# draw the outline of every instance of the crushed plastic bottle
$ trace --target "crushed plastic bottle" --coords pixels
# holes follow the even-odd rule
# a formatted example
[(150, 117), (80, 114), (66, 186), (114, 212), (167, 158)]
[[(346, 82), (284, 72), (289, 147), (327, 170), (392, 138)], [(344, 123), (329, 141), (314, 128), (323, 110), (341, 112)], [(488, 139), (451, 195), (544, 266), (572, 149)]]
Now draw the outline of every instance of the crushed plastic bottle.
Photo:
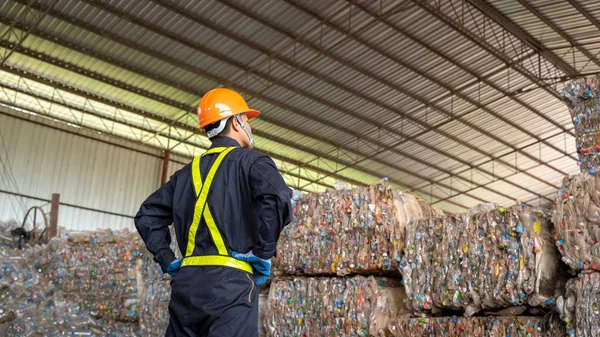
[[(323, 193), (316, 193), (299, 195), (293, 211), (293, 222), (285, 228), (281, 234), (277, 248), (277, 257), (273, 262), (273, 272), (277, 275), (334, 275), (343, 276), (351, 274), (399, 274), (398, 265), (404, 245), (405, 228), (409, 220), (422, 218), (424, 213), (417, 199), (410, 195), (395, 191), (386, 182), (366, 187), (327, 191)], [(440, 209), (423, 204), (426, 213), (443, 214)]]
[(468, 317), (484, 309), (499, 309), (527, 304), (534, 306), (548, 306), (548, 299), (551, 305), (555, 297), (559, 259), (550, 230), (549, 223), (542, 212), (523, 206), (509, 208), (500, 207), (481, 213), (465, 213), (451, 216), (423, 219), (409, 222), (406, 238), (406, 251), (400, 267), (410, 304), (414, 311), (420, 313), (435, 313), (445, 310), (463, 311)]
[(561, 319), (567, 324), (567, 331), (569, 336), (586, 337), (596, 337), (600, 336), (600, 273), (596, 272), (585, 272), (567, 282), (565, 297), (560, 297), (557, 301), (557, 308), (560, 314)]

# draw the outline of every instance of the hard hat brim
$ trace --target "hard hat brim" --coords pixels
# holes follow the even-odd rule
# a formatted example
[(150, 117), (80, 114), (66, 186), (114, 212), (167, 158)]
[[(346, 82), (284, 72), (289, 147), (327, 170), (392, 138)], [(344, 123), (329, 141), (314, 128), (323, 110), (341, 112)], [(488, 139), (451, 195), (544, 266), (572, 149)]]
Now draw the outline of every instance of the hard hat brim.
[(259, 116), (260, 115), (260, 111), (253, 109), (249, 109), (251, 110), (247, 110), (246, 113), (248, 120), (252, 119)]

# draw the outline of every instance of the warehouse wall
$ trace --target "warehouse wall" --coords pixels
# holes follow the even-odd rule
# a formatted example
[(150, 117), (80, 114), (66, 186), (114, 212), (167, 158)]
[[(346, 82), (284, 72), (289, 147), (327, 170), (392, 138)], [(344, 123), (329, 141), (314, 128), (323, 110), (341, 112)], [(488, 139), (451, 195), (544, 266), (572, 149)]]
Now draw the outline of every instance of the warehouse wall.
[[(60, 193), (61, 202), (122, 215), (113, 215), (61, 205), (59, 212), (59, 225), (69, 229), (88, 230), (103, 228), (121, 229), (125, 228), (134, 229), (132, 217), (137, 211), (141, 202), (158, 187), (162, 168), (161, 151), (121, 139), (69, 126), (0, 106), (0, 190), (9, 191), (44, 199), (50, 199), (52, 193)], [(20, 222), (28, 208), (35, 205), (41, 205), (46, 202), (24, 197), (0, 193), (0, 221), (16, 220)], [(174, 158), (180, 162), (170, 162), (169, 175), (184, 165), (185, 158)], [(50, 207), (46, 205), (44, 209), (49, 211)]]

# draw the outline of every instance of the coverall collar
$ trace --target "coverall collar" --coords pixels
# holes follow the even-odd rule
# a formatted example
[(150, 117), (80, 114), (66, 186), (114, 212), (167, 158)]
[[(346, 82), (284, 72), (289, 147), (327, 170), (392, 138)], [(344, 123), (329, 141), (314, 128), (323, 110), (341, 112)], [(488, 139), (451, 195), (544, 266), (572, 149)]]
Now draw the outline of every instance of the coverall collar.
[(210, 148), (221, 147), (241, 147), (239, 143), (235, 140), (231, 138), (227, 137), (219, 137), (212, 140), (212, 143)]

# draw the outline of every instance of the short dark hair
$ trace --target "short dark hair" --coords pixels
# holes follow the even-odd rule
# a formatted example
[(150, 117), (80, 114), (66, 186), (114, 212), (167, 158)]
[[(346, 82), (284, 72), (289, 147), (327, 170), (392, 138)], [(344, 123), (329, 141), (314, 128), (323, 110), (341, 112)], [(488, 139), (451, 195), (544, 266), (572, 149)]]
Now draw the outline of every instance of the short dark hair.
[[(221, 132), (216, 136), (211, 139), (227, 136), (230, 133), (233, 117), (227, 119), (227, 121), (225, 127), (222, 132)], [(207, 125), (204, 129), (206, 133), (207, 133), (212, 130), (217, 128), (219, 126), (220, 122), (220, 121)]]

